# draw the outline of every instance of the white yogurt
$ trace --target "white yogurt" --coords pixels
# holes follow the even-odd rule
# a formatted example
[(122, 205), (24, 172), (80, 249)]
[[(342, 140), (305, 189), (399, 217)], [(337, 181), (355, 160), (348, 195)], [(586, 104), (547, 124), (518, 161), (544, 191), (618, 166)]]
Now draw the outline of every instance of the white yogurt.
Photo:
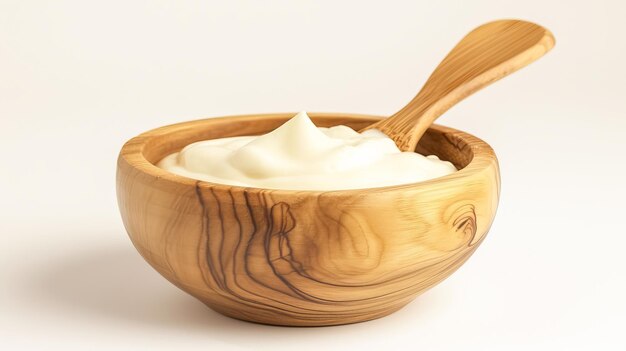
[(173, 173), (195, 179), (215, 183), (260, 188), (294, 190), (336, 190), (381, 187), (419, 182), (453, 173), (457, 169), (449, 162), (440, 160), (436, 155), (424, 156), (417, 153), (400, 151), (393, 140), (377, 130), (369, 130), (359, 133), (344, 125), (327, 128), (317, 128), (304, 110), (270, 133), (260, 136), (240, 136), (202, 141), (190, 144), (178, 152), (167, 156), (160, 161), (157, 166)]

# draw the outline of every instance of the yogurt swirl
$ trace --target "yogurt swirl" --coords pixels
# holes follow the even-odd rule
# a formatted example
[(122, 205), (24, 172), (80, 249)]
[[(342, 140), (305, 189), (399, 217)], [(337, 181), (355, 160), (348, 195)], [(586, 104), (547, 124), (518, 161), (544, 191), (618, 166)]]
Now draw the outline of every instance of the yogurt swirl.
[(419, 182), (453, 173), (457, 170), (450, 162), (444, 161), (433, 155), (426, 156), (413, 152), (403, 152), (399, 150), (393, 140), (378, 130), (369, 130), (359, 133), (344, 125), (327, 128), (316, 127), (304, 110), (273, 131), (261, 136), (242, 136), (200, 141), (186, 146), (181, 151), (167, 156), (160, 161), (157, 166), (175, 174), (199, 180), (223, 184), (259, 188), (293, 190), (340, 190), (370, 188)]

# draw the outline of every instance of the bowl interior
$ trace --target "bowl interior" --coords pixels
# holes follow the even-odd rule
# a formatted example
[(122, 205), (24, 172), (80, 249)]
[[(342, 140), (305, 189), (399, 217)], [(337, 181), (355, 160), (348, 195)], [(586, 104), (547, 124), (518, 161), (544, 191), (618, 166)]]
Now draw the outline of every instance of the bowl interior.
[[(181, 123), (176, 125), (159, 128), (144, 134), (146, 138), (142, 153), (146, 160), (154, 165), (164, 157), (180, 150), (187, 145), (197, 141), (236, 136), (265, 134), (275, 129), (294, 115), (292, 114), (274, 114), (272, 115), (244, 116), (216, 118)], [(441, 126), (433, 125), (424, 135), (416, 148), (417, 152), (426, 155), (435, 155), (444, 160), (450, 161), (460, 170), (469, 164), (473, 157), (472, 149), (462, 137), (465, 133)], [(342, 124), (358, 130), (378, 121), (381, 117), (358, 115), (326, 114), (310, 113), (311, 118), (318, 127), (329, 127)]]

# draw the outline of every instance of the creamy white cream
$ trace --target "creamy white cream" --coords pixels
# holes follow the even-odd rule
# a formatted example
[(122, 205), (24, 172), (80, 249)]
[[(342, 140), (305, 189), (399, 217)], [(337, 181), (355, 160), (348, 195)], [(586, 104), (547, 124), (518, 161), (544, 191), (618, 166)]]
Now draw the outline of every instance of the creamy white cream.
[(272, 189), (299, 190), (332, 190), (370, 188), (419, 182), (453, 173), (457, 169), (449, 162), (440, 160), (436, 155), (425, 156), (412, 152), (401, 152), (392, 140), (378, 130), (369, 130), (359, 133), (344, 125), (327, 128), (317, 128), (304, 110), (270, 133), (260, 136), (241, 136), (202, 141), (190, 144), (181, 150), (162, 159), (157, 166), (173, 173), (194, 179), (223, 184)]

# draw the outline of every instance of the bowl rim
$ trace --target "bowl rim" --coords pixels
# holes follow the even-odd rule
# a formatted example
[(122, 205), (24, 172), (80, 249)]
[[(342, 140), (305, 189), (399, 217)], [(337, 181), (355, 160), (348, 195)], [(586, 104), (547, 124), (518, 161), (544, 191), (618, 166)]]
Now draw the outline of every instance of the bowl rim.
[[(288, 113), (274, 113), (231, 115), (191, 120), (163, 126), (146, 131), (128, 140), (121, 148), (118, 159), (118, 171), (122, 159), (133, 169), (160, 181), (165, 181), (176, 185), (194, 187), (197, 191), (204, 188), (216, 190), (237, 191), (252, 193), (270, 193), (278, 195), (301, 194), (317, 195), (344, 196), (354, 195), (365, 192), (370, 193), (387, 192), (429, 187), (434, 184), (438, 184), (455, 181), (482, 173), (495, 164), (497, 168), (498, 163), (495, 153), (491, 146), (481, 139), (463, 131), (433, 123), (430, 128), (463, 140), (469, 146), (472, 153), (472, 158), (466, 166), (456, 172), (443, 176), (419, 182), (370, 188), (325, 190), (298, 190), (262, 188), (214, 183), (187, 177), (170, 172), (159, 167), (146, 159), (143, 152), (145, 147), (151, 139), (184, 130), (190, 127), (208, 123), (217, 123), (229, 120), (242, 120), (293, 117), (296, 113), (286, 112)], [(374, 121), (385, 118), (384, 116), (365, 114), (322, 112), (307, 112), (308, 115), (315, 119), (333, 118), (352, 119), (357, 120), (370, 119)]]

